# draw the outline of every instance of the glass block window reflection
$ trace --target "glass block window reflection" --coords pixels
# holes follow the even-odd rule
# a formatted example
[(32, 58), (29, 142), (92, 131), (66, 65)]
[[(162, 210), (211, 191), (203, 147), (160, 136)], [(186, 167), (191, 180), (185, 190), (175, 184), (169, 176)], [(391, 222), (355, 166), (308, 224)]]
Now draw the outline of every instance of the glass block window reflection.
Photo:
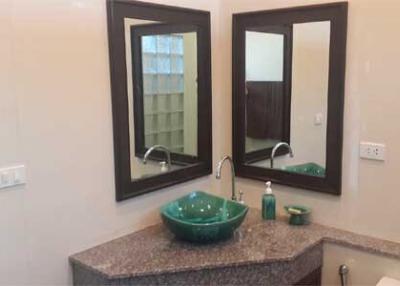
[(184, 147), (184, 138), (183, 134), (184, 128), (183, 120), (184, 112), (183, 108), (184, 90), (184, 45), (183, 36), (178, 34), (169, 34), (167, 35), (151, 35), (142, 37), (143, 86), (144, 100), (145, 130), (145, 143), (146, 147), (150, 147), (159, 144), (166, 146), (173, 152), (179, 153), (183, 153)]

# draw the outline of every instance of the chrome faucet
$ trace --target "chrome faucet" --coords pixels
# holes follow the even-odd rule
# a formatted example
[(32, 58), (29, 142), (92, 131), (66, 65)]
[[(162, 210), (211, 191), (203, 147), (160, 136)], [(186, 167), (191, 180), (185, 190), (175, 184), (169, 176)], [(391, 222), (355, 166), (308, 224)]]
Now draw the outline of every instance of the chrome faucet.
[(347, 279), (349, 271), (349, 267), (347, 265), (343, 264), (344, 265), (340, 265), (339, 270), (339, 274), (341, 281), (341, 286), (347, 286)]
[(289, 150), (289, 154), (292, 159), (294, 156), (294, 155), (293, 151), (291, 147), (288, 143), (284, 142), (278, 142), (274, 147), (271, 154), (270, 165), (271, 169), (275, 168), (274, 167), (274, 158), (277, 151), (280, 147), (287, 147)]
[(225, 156), (224, 158), (220, 160), (217, 166), (216, 177), (218, 179), (222, 178), (221, 177), (221, 170), (223, 165), (225, 161), (229, 161), (231, 167), (232, 185), (232, 197), (231, 197), (233, 201), (237, 201), (235, 185), (235, 175), (234, 164), (232, 158), (229, 156)]
[(166, 153), (167, 161), (167, 167), (169, 171), (171, 168), (171, 154), (170, 150), (166, 147), (162, 145), (155, 145), (151, 147), (150, 147), (145, 154), (142, 162), (144, 163), (142, 164), (147, 164), (147, 161), (149, 156), (153, 151), (158, 149), (159, 150), (164, 151), (165, 155)]

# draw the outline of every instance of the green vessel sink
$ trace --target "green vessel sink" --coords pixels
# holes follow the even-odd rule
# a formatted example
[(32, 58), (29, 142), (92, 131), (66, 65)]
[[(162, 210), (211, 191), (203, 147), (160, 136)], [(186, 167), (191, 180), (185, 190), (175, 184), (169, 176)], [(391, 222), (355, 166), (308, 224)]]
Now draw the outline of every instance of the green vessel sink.
[(181, 198), (167, 204), (161, 208), (161, 216), (164, 223), (167, 227), (177, 238), (191, 242), (204, 243), (208, 243), (226, 239), (232, 236), (233, 232), (241, 225), (248, 211), (248, 207), (240, 203), (219, 197), (200, 191), (195, 191)]
[(308, 163), (302, 164), (301, 165), (287, 166), (281, 168), (286, 171), (291, 172), (307, 175), (311, 176), (324, 177), (325, 177), (325, 168), (324, 168), (317, 164), (312, 162)]

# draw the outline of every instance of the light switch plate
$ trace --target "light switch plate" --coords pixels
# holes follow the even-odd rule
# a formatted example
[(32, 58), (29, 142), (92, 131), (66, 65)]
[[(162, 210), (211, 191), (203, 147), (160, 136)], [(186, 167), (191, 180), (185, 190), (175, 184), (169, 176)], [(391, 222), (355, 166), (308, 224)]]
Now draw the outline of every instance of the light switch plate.
[(322, 125), (323, 121), (323, 113), (319, 112), (321, 113), (316, 113), (314, 117), (314, 124), (315, 126), (319, 126)]
[(17, 166), (8, 167), (4, 168), (0, 168), (0, 189), (11, 187), (24, 184), (26, 183), (26, 173), (25, 166), (23, 165), (19, 165)]
[(372, 160), (385, 161), (385, 148), (386, 148), (385, 144), (374, 143), (370, 142), (361, 142), (360, 145), (360, 157), (366, 159)]

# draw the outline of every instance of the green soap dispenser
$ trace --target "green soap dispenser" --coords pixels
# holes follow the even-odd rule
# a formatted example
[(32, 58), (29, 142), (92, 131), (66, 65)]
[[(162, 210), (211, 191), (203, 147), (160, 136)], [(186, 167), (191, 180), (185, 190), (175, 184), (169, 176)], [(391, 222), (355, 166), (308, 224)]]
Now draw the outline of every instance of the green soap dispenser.
[(271, 188), (271, 183), (270, 181), (266, 183), (266, 187), (265, 193), (262, 198), (262, 216), (264, 220), (275, 220), (276, 218), (276, 200)]

